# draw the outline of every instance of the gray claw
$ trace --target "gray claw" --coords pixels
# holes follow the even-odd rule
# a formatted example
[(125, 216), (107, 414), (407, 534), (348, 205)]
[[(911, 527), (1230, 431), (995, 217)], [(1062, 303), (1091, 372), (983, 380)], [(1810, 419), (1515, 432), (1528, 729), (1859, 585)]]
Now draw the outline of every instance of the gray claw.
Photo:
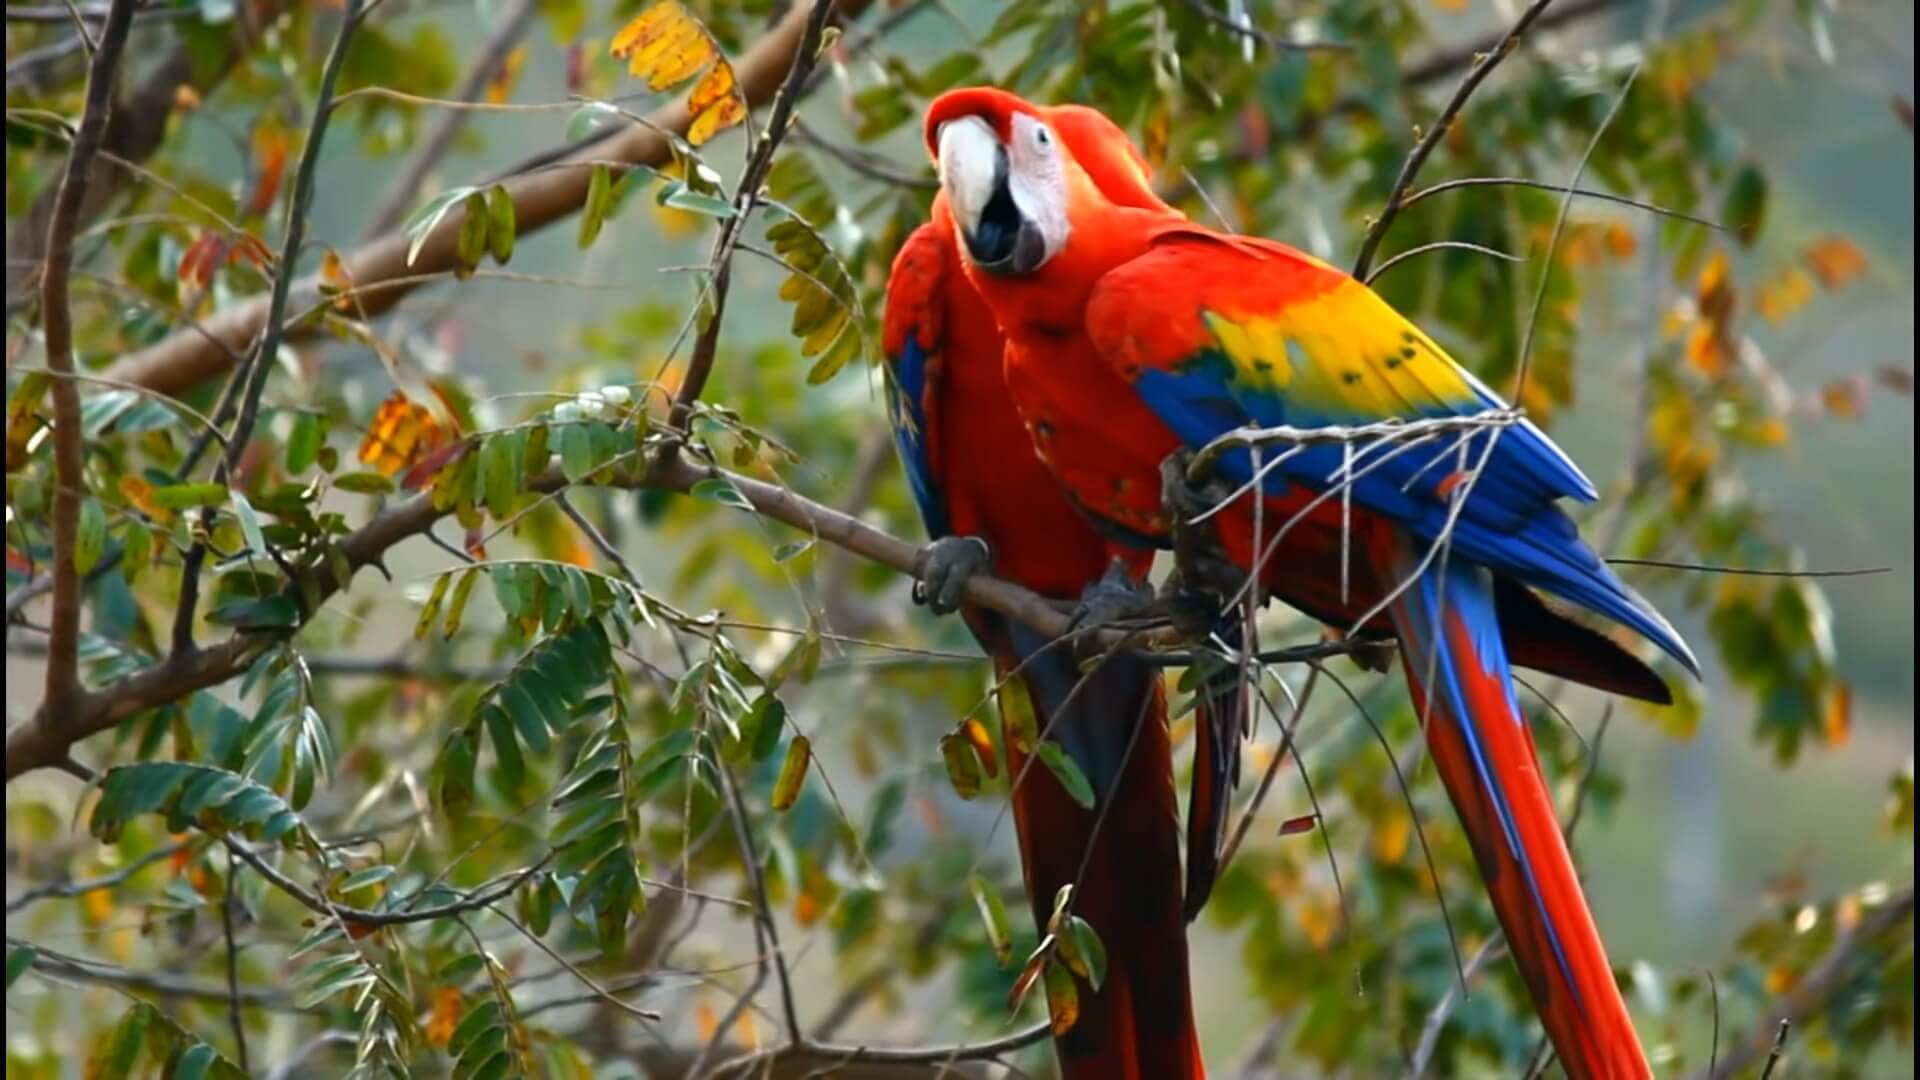
[(925, 604), (936, 614), (949, 614), (959, 609), (968, 579), (988, 569), (992, 561), (990, 548), (982, 538), (971, 536), (949, 536), (933, 541), (926, 550), (924, 557), (924, 575), (914, 588), (914, 599)]
[[(1085, 588), (1071, 618), (1071, 630), (1095, 630), (1160, 613), (1157, 599), (1150, 583), (1134, 581), (1123, 562), (1115, 559), (1101, 577)], [(1076, 641), (1076, 651), (1084, 661), (1099, 654), (1100, 648), (1097, 634), (1087, 634)]]

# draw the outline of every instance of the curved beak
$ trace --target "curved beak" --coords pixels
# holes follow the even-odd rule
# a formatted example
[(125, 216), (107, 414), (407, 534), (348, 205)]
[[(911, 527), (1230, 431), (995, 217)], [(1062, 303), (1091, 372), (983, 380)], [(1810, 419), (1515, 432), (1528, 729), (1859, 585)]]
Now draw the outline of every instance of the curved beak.
[(943, 124), (938, 133), (938, 171), (971, 262), (992, 273), (1027, 274), (1039, 268), (1046, 260), (1046, 244), (1039, 226), (1022, 211), (1012, 191), (1007, 149), (984, 120), (971, 114)]

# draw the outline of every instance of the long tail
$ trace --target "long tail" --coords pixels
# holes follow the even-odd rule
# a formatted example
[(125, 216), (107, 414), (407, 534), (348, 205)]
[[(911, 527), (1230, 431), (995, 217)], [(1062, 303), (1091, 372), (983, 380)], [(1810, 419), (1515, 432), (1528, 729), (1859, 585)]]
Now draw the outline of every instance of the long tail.
[[(1025, 659), (1022, 679), (1033, 707), (1035, 727), (1063, 745), (1097, 792), (1094, 810), (1077, 804), (1046, 767), (1036, 764), (1013, 793), (1013, 807), (1029, 895), (1037, 924), (1045, 926), (1059, 887), (1076, 882), (1074, 912), (1094, 926), (1108, 954), (1108, 975), (1100, 991), (1080, 986), (1080, 1018), (1055, 1044), (1064, 1080), (1199, 1080), (1205, 1073), (1194, 1024), (1182, 897), (1180, 851), (1165, 702), (1157, 672), (1129, 658), (1115, 657), (1083, 677), (1076, 669), (1072, 653), (1018, 627), (993, 651), (1002, 676)], [(1024, 764), (1009, 731), (1010, 767), (1017, 777)]]
[[(1571, 1080), (1638, 1080), (1652, 1075), (1583, 895), (1527, 725), (1515, 699), (1512, 678), (1499, 627), (1491, 577), (1485, 570), (1442, 558), (1401, 595), (1392, 609), (1412, 696), (1423, 720), (1432, 757), (1471, 843), (1498, 918), (1548, 1036)], [(1403, 533), (1382, 529), (1371, 538), (1372, 556), (1384, 582), (1403, 582), (1418, 566), (1420, 553)]]

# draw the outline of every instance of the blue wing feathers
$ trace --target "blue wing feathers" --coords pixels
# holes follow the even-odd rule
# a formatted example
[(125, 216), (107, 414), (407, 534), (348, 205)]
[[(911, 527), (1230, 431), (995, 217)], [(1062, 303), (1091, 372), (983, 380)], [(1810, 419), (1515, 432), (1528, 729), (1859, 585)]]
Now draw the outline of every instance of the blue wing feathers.
[(931, 357), (919, 344), (916, 335), (909, 334), (903, 355), (895, 360), (893, 367), (897, 388), (888, 398), (895, 442), (906, 471), (910, 486), (930, 539), (939, 539), (949, 534), (950, 528), (943, 498), (933, 471), (927, 444), (928, 420), (925, 407), (928, 372)]
[[(1353, 504), (1401, 523), (1424, 544), (1449, 534), (1451, 555), (1562, 597), (1630, 627), (1695, 672), (1698, 664), (1673, 627), (1618, 579), (1580, 538), (1570, 518), (1554, 504), (1558, 498), (1592, 499), (1593, 487), (1572, 463), (1538, 428), (1525, 421), (1502, 430), (1490, 453), (1491, 430), (1466, 436), (1463, 470), (1459, 436), (1443, 436), (1426, 445), (1380, 444), (1355, 448)], [(1236, 393), (1231, 374), (1204, 356), (1177, 372), (1149, 368), (1139, 373), (1135, 387), (1152, 410), (1187, 444), (1198, 447), (1235, 428), (1247, 425), (1309, 427), (1361, 422), (1368, 418), (1301, 415), (1280, 394)], [(1267, 474), (1263, 487), (1277, 496), (1295, 482), (1317, 491), (1330, 488), (1347, 463), (1343, 447), (1324, 445), (1298, 450)], [(1450, 504), (1441, 489), (1451, 474), (1479, 469), (1466, 502), (1449, 529)], [(1242, 450), (1221, 456), (1221, 469), (1237, 483), (1252, 478), (1252, 453)]]

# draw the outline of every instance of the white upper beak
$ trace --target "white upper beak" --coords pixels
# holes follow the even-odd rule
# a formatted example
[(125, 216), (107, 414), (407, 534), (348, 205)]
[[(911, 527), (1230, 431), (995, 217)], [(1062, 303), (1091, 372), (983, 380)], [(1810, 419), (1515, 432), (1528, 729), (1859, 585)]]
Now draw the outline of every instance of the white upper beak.
[(1001, 180), (1000, 171), (1004, 166), (1004, 154), (998, 138), (986, 122), (977, 116), (965, 116), (941, 125), (938, 134), (938, 172), (958, 225), (968, 236), (976, 231), (983, 211)]

